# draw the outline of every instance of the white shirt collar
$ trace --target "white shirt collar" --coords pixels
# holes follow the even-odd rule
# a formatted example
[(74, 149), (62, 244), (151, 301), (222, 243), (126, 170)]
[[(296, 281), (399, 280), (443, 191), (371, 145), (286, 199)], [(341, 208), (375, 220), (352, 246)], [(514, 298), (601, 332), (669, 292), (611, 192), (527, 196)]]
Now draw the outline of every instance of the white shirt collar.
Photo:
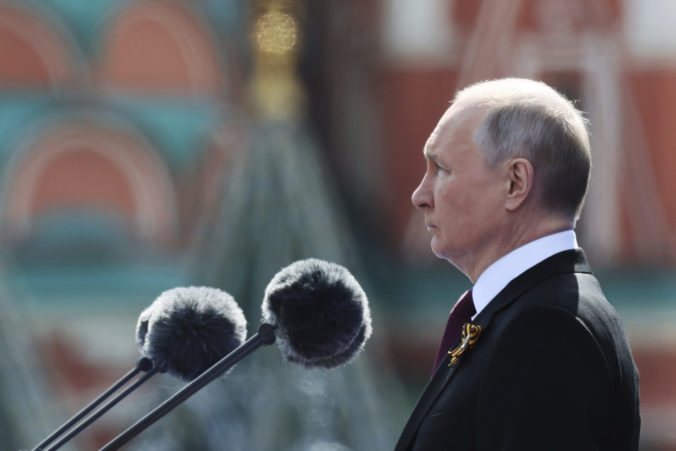
[(501, 290), (510, 282), (525, 271), (551, 256), (563, 251), (577, 248), (576, 236), (573, 229), (549, 235), (532, 241), (508, 253), (490, 265), (479, 277), (472, 289), (472, 297), (477, 312), (475, 318)]

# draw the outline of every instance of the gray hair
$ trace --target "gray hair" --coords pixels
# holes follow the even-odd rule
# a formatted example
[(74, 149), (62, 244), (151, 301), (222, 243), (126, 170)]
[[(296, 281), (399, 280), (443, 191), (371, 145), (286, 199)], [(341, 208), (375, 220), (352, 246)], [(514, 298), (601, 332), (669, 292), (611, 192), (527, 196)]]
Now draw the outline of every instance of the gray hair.
[(544, 207), (550, 212), (578, 219), (586, 195), (591, 167), (591, 153), (586, 120), (581, 112), (565, 97), (544, 83), (527, 79), (508, 78), (481, 82), (470, 86), (457, 93), (454, 103), (470, 102), (485, 110), (485, 114), (472, 139), (488, 165), (493, 168), (510, 158), (524, 157), (533, 164), (537, 189)]

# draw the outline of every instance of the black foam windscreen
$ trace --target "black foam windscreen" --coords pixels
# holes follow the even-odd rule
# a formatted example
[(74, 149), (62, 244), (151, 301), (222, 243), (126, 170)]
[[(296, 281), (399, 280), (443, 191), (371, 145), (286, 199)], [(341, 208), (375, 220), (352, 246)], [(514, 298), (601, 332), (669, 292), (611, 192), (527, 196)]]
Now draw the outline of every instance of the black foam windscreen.
[(266, 288), (262, 308), (264, 321), (277, 327), (277, 339), (279, 347), (286, 359), (306, 367), (321, 367), (330, 368), (349, 363), (363, 348), (364, 344), (372, 332), (371, 317), (367, 296), (353, 275), (344, 266), (317, 259), (308, 259), (295, 262), (283, 269), (275, 275)]
[(246, 337), (246, 320), (242, 311), (231, 296), (222, 290), (208, 287), (180, 287), (163, 292), (139, 317), (136, 329), (136, 341), (142, 355), (149, 357), (162, 370), (184, 380), (192, 380), (226, 355), (243, 343)]

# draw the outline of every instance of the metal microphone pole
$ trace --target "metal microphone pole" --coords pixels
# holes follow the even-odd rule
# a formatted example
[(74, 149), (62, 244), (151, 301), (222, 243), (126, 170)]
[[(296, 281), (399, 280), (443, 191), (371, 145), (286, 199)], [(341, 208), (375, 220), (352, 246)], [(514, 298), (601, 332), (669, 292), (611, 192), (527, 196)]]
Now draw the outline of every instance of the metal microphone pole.
[(220, 376), (234, 365), (260, 347), (274, 343), (276, 338), (275, 332), (276, 327), (265, 323), (260, 325), (257, 333), (244, 343), (223, 358), (160, 405), (103, 447), (100, 451), (109, 451), (118, 449), (144, 430), (157, 421), (206, 385)]
[[(142, 356), (136, 363), (135, 367), (107, 389), (107, 390), (72, 417), (35, 447), (32, 451), (42, 451), (51, 443), (64, 433), (70, 429), (88, 414), (137, 375), (142, 372), (148, 373), (140, 380), (144, 381), (157, 372), (151, 359)], [(132, 391), (128, 389), (122, 394), (112, 400), (112, 405), (109, 407), (104, 406), (104, 412), (114, 405), (126, 396)], [(137, 382), (134, 386), (134, 389), (141, 384)]]

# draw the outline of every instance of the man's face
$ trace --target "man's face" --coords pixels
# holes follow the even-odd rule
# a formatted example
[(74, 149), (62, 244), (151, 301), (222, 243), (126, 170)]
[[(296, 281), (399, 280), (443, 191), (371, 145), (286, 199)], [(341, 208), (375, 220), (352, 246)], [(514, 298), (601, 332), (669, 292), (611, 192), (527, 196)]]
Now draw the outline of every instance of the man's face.
[(424, 212), (427, 229), (432, 235), (431, 248), (437, 256), (448, 260), (467, 274), (469, 267), (489, 253), (497, 240), (505, 215), (504, 200), (505, 184), (500, 165), (495, 169), (491, 169), (485, 164), (482, 156), (472, 141), (472, 136), (482, 117), (482, 112), (477, 106), (454, 104), (444, 114), (425, 145), (426, 171), (421, 183), (411, 196), (413, 204)]

